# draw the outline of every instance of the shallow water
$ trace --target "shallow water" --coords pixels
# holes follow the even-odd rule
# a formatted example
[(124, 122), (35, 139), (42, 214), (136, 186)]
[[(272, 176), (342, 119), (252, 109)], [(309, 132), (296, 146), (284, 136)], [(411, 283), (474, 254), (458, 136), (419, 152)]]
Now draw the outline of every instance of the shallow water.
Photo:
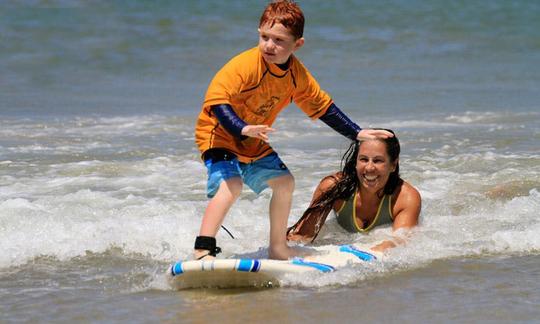
[(187, 290), (178, 292), (156, 287), (156, 283), (163, 274), (155, 274), (155, 270), (165, 265), (138, 258), (127, 258), (113, 251), (103, 255), (89, 255), (84, 258), (63, 262), (41, 259), (25, 266), (1, 271), (0, 291), (10, 291), (10, 295), (2, 294), (3, 321), (44, 322), (109, 322), (124, 321), (147, 322), (204, 322), (217, 319), (227, 324), (242, 321), (263, 321), (272, 323), (305, 321), (328, 322), (362, 322), (366, 321), (415, 323), (422, 322), (472, 322), (477, 323), (510, 322), (530, 323), (538, 321), (540, 300), (538, 293), (540, 278), (539, 256), (491, 257), (437, 260), (426, 266), (384, 274), (343, 285), (336, 284), (322, 287), (308, 287), (294, 286), (266, 289), (207, 289)]
[[(359, 266), (323, 276), (287, 277), (278, 289), (173, 291), (162, 275), (171, 262), (189, 257), (206, 203), (204, 166), (200, 163), (193, 136), (194, 123), (210, 77), (233, 55), (256, 44), (256, 26), (263, 3), (256, 1), (184, 1), (160, 1), (159, 6), (145, 2), (20, 1), (15, 4), (0, 3), (0, 166), (0, 321), (72, 322), (161, 321), (199, 322), (216, 316), (226, 321), (241, 319), (272, 321), (318, 320), (324, 322), (365, 320), (419, 322), (537, 322), (539, 317), (538, 276), (540, 245), (540, 107), (540, 45), (538, 38), (540, 6), (534, 1), (385, 2), (346, 1), (302, 3), (307, 18), (305, 47), (297, 53), (338, 105), (363, 127), (388, 127), (395, 130), (402, 144), (401, 175), (420, 190), (423, 200), (421, 222), (408, 245), (393, 250), (385, 262)], [(309, 121), (293, 104), (278, 117), (271, 143), (296, 177), (296, 187), (289, 225), (295, 222), (306, 207), (320, 178), (336, 170), (348, 143), (322, 123)], [(267, 256), (269, 191), (257, 197), (247, 188), (224, 222), (236, 239), (221, 231), (217, 236), (224, 257), (238, 255)], [(378, 229), (369, 235), (347, 235), (331, 217), (317, 244), (357, 243), (372, 244), (390, 235), (389, 228)]]

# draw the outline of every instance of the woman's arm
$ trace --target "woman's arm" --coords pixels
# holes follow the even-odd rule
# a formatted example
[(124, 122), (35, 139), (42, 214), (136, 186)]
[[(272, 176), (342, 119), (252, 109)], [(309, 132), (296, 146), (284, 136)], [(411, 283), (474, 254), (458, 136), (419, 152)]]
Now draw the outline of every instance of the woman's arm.
[[(318, 234), (332, 208), (329, 208), (325, 210), (310, 210), (321, 196), (335, 185), (339, 178), (339, 173), (323, 178), (315, 190), (310, 205), (301, 218), (292, 226), (287, 230), (287, 240), (308, 243), (313, 241)], [(334, 208), (339, 202), (338, 200), (332, 207)]]
[(396, 198), (396, 202), (393, 209), (394, 218), (393, 227), (393, 233), (401, 233), (405, 231), (405, 235), (395, 236), (390, 240), (386, 240), (372, 247), (371, 250), (379, 252), (385, 251), (386, 249), (395, 247), (398, 245), (405, 244), (407, 235), (406, 230), (414, 227), (417, 225), (421, 209), (421, 197), (417, 189), (405, 182), (404, 182)]

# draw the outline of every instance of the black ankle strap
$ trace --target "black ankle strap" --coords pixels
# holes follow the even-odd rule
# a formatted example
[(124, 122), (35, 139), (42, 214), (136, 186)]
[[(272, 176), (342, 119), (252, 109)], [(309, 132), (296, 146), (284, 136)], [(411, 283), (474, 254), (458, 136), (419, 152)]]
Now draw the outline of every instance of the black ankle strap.
[(198, 236), (196, 239), (195, 243), (194, 248), (198, 250), (207, 250), (210, 252), (206, 255), (210, 255), (215, 257), (218, 253), (221, 253), (221, 249), (220, 247), (216, 247), (216, 240), (214, 237), (202, 236)]

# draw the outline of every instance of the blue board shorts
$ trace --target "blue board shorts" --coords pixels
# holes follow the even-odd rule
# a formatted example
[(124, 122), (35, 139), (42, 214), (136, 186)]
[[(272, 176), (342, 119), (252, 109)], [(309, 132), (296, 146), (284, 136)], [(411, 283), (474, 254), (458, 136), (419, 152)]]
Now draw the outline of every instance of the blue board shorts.
[(210, 158), (204, 160), (208, 171), (207, 192), (207, 197), (212, 198), (217, 192), (222, 181), (235, 177), (240, 177), (246, 185), (258, 195), (265, 189), (269, 187), (267, 181), (278, 177), (291, 174), (286, 165), (282, 162), (277, 153), (273, 153), (251, 163), (245, 163), (239, 162), (236, 156), (228, 160), (216, 161)]

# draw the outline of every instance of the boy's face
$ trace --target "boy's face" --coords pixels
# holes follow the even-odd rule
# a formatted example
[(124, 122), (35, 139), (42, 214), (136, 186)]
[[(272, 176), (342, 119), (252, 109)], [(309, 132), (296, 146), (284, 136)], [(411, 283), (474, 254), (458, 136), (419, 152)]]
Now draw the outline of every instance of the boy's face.
[(275, 23), (271, 28), (269, 24), (262, 25), (258, 30), (259, 32), (259, 48), (264, 59), (269, 63), (280, 64), (286, 63), (292, 53), (301, 47), (304, 43), (304, 39), (302, 38), (297, 39), (291, 34), (289, 30), (280, 23)]

